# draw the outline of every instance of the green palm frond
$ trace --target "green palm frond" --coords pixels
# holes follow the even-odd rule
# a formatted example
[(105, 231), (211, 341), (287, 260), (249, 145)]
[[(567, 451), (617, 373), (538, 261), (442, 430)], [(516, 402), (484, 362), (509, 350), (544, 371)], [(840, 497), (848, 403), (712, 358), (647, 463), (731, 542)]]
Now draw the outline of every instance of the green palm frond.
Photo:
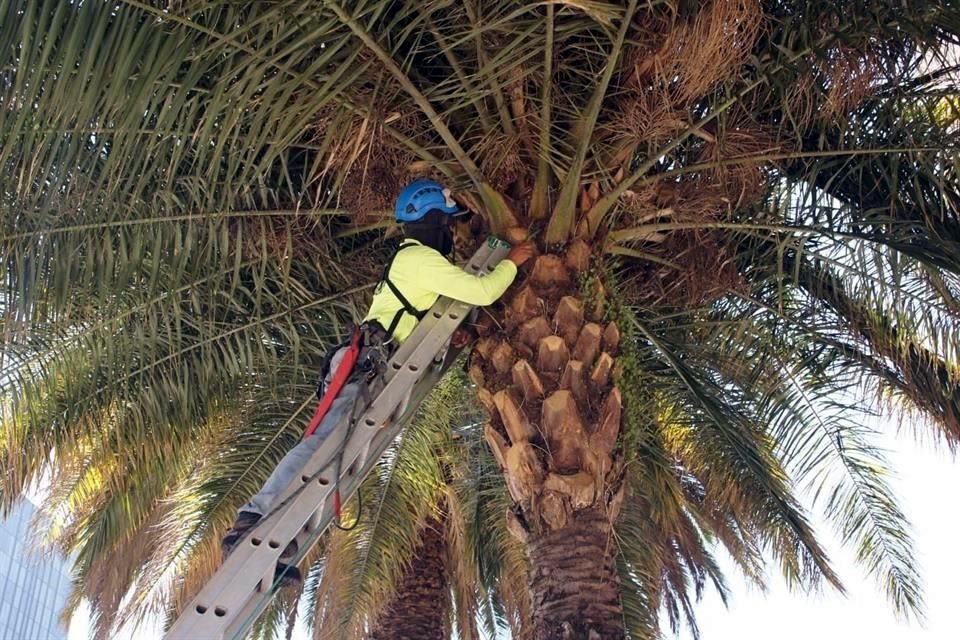
[(627, 460), (627, 491), (635, 496), (625, 501), (618, 529), (621, 551), (621, 579), (634, 586), (623, 591), (628, 627), (636, 637), (654, 636), (661, 606), (674, 626), (684, 617), (695, 630), (690, 606), (709, 579), (722, 595), (725, 584), (710, 555), (715, 541), (724, 546), (743, 573), (762, 586), (764, 557), (778, 558), (784, 575), (798, 586), (811, 588), (821, 576), (840, 587), (794, 493), (794, 485), (804, 488), (802, 502), (819, 509), (882, 586), (900, 613), (922, 613), (917, 569), (913, 561), (908, 525), (885, 481), (887, 473), (874, 431), (863, 425), (859, 399), (871, 372), (866, 368), (851, 369), (840, 351), (815, 342), (835, 328), (806, 309), (810, 297), (786, 294), (784, 289), (772, 286), (747, 303), (738, 295), (706, 308), (683, 310), (657, 317), (645, 309), (617, 317), (622, 326), (635, 326), (624, 334), (635, 347), (623, 355), (622, 386), (628, 406), (624, 450)]
[[(803, 489), (811, 505), (822, 510), (825, 517), (841, 532), (844, 542), (855, 548), (858, 558), (886, 589), (892, 603), (904, 614), (920, 612), (919, 576), (914, 563), (908, 524), (886, 481), (887, 471), (875, 431), (864, 423), (867, 414), (857, 398), (863, 393), (862, 372), (847, 370), (843, 364), (810, 348), (800, 348), (787, 359), (773, 352), (768, 355), (772, 362), (761, 368), (742, 367), (732, 379), (751, 392), (753, 410), (776, 444), (777, 453), (794, 482)], [(734, 357), (741, 353), (742, 338), (727, 337), (726, 346)], [(809, 338), (784, 330), (785, 339), (804, 344)]]

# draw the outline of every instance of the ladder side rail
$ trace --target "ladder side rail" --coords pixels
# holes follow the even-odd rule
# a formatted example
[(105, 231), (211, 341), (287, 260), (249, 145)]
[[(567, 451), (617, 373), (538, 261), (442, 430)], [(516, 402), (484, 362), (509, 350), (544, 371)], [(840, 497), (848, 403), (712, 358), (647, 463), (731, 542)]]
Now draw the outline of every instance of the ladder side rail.
[[(342, 480), (340, 488), (342, 497), (345, 502), (355, 495), (382, 455), (401, 433), (416, 412), (416, 407), (443, 376), (451, 363), (446, 361), (444, 368), (440, 368), (424, 377), (420, 382), (430, 382), (430, 385), (418, 385), (418, 392), (415, 403), (411, 400), (411, 407), (402, 418), (376, 433), (370, 446), (371, 450), (380, 451), (379, 455), (367, 457), (365, 462), (358, 472)], [(292, 564), (298, 564), (320, 538), (334, 518), (334, 508), (332, 499), (325, 499), (319, 511), (314, 515), (321, 524), (297, 536), (297, 540), (301, 543), (297, 555), (288, 561)], [(238, 614), (232, 627), (225, 631), (224, 640), (231, 640), (244, 637), (240, 634), (249, 629), (270, 600), (265, 598), (250, 598)]]
[(445, 331), (430, 331), (418, 340), (410, 357), (403, 361), (391, 360), (387, 367), (393, 370), (393, 374), (380, 395), (390, 398), (390, 402), (383, 403), (373, 402), (368, 410), (361, 415), (357, 423), (357, 428), (362, 430), (379, 429), (389, 420), (391, 414), (404, 399), (407, 392), (426, 371), (427, 367), (433, 362), (434, 358), (449, 340), (453, 333), (470, 311), (471, 305), (455, 301), (444, 311), (431, 311), (430, 314)]
[[(319, 506), (328, 514), (319, 521), (322, 528), (332, 520), (332, 499), (336, 481), (331, 461), (344, 448), (343, 472), (345, 480), (354, 477), (356, 469), (352, 465), (360, 451), (368, 446), (369, 439), (378, 433), (361, 427), (365, 423), (363, 414), (353, 432), (352, 445), (342, 442), (347, 430), (345, 424), (340, 424), (311, 457), (300, 476), (278, 498), (283, 506), (259, 522), (242, 540), (200, 592), (186, 607), (168, 633), (167, 639), (190, 638), (222, 638), (225, 627), (233, 623), (250, 601), (260, 599), (269, 586), (261, 583), (258, 589), (259, 576), (272, 571), (287, 543), (295, 538)], [(410, 358), (414, 363), (414, 369), (401, 365), (370, 407), (380, 415), (389, 415), (403, 399), (422, 371), (428, 367), (436, 350), (413, 349)], [(423, 344), (438, 344), (436, 335), (428, 342), (432, 332), (444, 335), (448, 339), (455, 329), (434, 316), (425, 325), (420, 340)], [(389, 446), (390, 439), (382, 436), (379, 449)], [(448, 309), (451, 301), (445, 300), (437, 307)]]
[[(371, 450), (377, 451), (378, 455), (367, 456), (359, 467), (359, 471), (341, 480), (341, 494), (345, 501), (354, 495), (382, 455), (393, 442), (416, 412), (420, 404), (444, 375), (452, 362), (452, 360), (444, 363), (428, 374), (420, 381), (415, 389), (410, 407), (398, 420), (375, 433), (371, 441)], [(317, 527), (316, 533), (318, 537), (327, 527)], [(330, 503), (331, 511), (329, 515), (332, 519), (332, 503)]]
[[(350, 438), (342, 447), (341, 487), (344, 480), (357, 476), (359, 468), (364, 461), (360, 459), (369, 446), (372, 438), (383, 430), (390, 417), (431, 364), (435, 353), (450, 336), (462, 317), (462, 303), (456, 303), (447, 314), (444, 322), (440, 321), (420, 342), (405, 365), (399, 368), (365, 413), (361, 414)], [(333, 476), (331, 449), (339, 456), (341, 442), (328, 446), (326, 442), (310, 459), (301, 474), (300, 483), (295, 482), (285, 494), (289, 496), (299, 491), (295, 498), (257, 525), (252, 533), (264, 535), (270, 547), (274, 548), (294, 538), (310, 517), (323, 494), (332, 493), (336, 480)], [(311, 485), (319, 485), (323, 491), (307, 489)], [(309, 511), (303, 512), (303, 505), (314, 505)], [(386, 438), (381, 438), (385, 449), (389, 442)], [(375, 458), (383, 452), (377, 451)], [(315, 480), (305, 483), (316, 476)]]
[[(388, 361), (387, 368), (391, 375), (384, 386), (375, 392), (366, 411), (359, 415), (351, 439), (360, 431), (360, 425), (368, 423), (366, 417), (374, 406), (383, 408), (376, 414), (380, 416), (387, 407), (395, 408), (404, 398), (403, 387), (416, 381), (409, 373), (398, 377), (397, 373), (410, 371), (410, 363), (414, 368), (414, 372), (433, 356), (424, 356), (424, 350), (413, 348), (403, 355), (407, 360), (398, 362), (397, 353)], [(345, 416), (343, 420), (336, 426), (323, 444), (306, 464), (302, 475), (312, 476), (326, 466), (345, 445), (343, 441), (350, 416)], [(415, 339), (419, 343), (424, 343), (434, 334), (439, 331), (448, 338), (455, 328), (444, 327), (441, 322), (451, 307), (460, 303), (444, 298), (435, 303), (428, 315), (418, 325), (411, 337), (405, 344)], [(278, 495), (277, 504), (283, 504), (291, 495), (299, 490), (299, 484), (295, 482)], [(267, 517), (257, 526), (264, 526)], [(430, 340), (430, 344), (436, 344), (436, 338)], [(274, 514), (270, 513), (268, 517), (272, 518)]]
[[(385, 376), (386, 384), (372, 400), (365, 413), (359, 417), (350, 442), (344, 446), (343, 469), (348, 470), (358, 457), (356, 453), (369, 446), (369, 436), (363, 436), (361, 445), (358, 431), (380, 429), (385, 426), (400, 403), (409, 395), (409, 391), (425, 373), (442, 346), (446, 344), (456, 329), (468, 315), (473, 306), (463, 302), (441, 297), (431, 308), (425, 317), (389, 360)], [(468, 262), (465, 271), (475, 275), (489, 273), (508, 253), (509, 245), (491, 236), (475, 253)], [(319, 451), (308, 461), (303, 475), (312, 476), (322, 468), (316, 461), (328, 462), (328, 456), (321, 456)], [(300, 487), (295, 483), (278, 497), (281, 503)], [(343, 424), (333, 431), (340, 431)]]

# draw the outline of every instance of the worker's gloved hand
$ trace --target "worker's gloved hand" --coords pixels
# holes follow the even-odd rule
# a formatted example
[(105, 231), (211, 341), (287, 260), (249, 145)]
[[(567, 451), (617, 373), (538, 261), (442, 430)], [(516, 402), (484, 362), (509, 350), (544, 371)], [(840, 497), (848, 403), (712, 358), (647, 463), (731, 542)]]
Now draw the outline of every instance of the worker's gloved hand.
[(512, 247), (505, 259), (511, 261), (518, 267), (522, 266), (526, 262), (535, 254), (535, 245), (531, 242), (523, 242)]
[(473, 338), (472, 334), (467, 330), (461, 327), (456, 329), (451, 338), (451, 342), (452, 346), (459, 349), (465, 347)]

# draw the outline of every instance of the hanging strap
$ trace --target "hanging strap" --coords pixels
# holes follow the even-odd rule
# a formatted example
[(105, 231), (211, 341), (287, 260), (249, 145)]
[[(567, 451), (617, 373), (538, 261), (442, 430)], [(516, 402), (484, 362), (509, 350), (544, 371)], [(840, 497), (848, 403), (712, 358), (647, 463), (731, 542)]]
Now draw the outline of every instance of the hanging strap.
[(358, 327), (353, 333), (347, 353), (343, 357), (331, 379), (330, 385), (325, 391), (302, 438), (306, 438), (312, 435), (326, 415), (335, 399), (353, 371), (361, 349), (361, 332)]
[(401, 303), (404, 307), (396, 312), (389, 326), (386, 330), (386, 341), (392, 339), (393, 333), (399, 323), (403, 313), (408, 313), (418, 319), (418, 321), (423, 319), (427, 313), (427, 310), (419, 310), (414, 307), (402, 293), (399, 289), (389, 278), (389, 273), (395, 259), (401, 250), (418, 245), (415, 243), (402, 242), (391, 257), (384, 270), (381, 281), (387, 284), (390, 290)]

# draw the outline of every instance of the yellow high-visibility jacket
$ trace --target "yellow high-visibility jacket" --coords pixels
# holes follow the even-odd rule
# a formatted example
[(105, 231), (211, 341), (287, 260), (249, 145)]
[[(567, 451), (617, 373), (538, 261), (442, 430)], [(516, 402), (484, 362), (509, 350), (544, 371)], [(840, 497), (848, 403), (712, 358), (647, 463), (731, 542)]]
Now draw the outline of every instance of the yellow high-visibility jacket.
[[(450, 262), (435, 249), (428, 247), (413, 239), (405, 239), (404, 244), (409, 245), (397, 253), (389, 270), (389, 279), (414, 308), (421, 311), (427, 311), (441, 295), (476, 306), (486, 306), (497, 300), (516, 278), (517, 268), (513, 262), (503, 259), (492, 272), (482, 277), (469, 274)], [(383, 328), (389, 328), (395, 316), (404, 306), (385, 283), (381, 282), (375, 291), (371, 306), (363, 321), (377, 321)], [(401, 316), (393, 334), (395, 340), (400, 344), (408, 337), (418, 323), (418, 319), (405, 311)]]

